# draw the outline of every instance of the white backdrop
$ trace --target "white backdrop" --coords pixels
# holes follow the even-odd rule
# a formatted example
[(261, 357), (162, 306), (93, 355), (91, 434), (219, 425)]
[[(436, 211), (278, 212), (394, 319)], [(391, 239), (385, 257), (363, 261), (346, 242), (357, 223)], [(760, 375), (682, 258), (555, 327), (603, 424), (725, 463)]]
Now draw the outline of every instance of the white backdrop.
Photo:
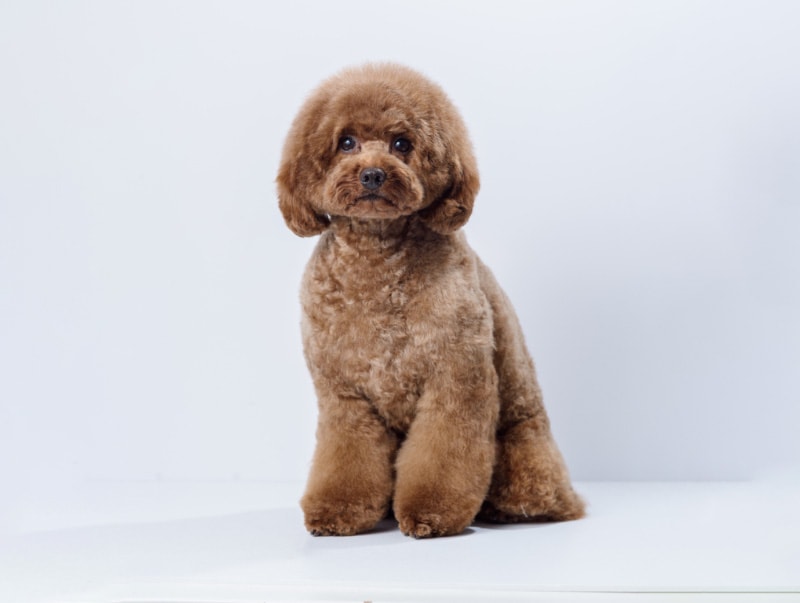
[(310, 3), (176, 2), (17, 2), (0, 4), (0, 467), (6, 507), (49, 496), (57, 502), (59, 489), (86, 479), (288, 480), (304, 478), (313, 445), (316, 405), (301, 354), (297, 294), (301, 270), (315, 241), (295, 238), (280, 220), (273, 184), (283, 137), (298, 106), (317, 81), (346, 65), (372, 60), (397, 60), (421, 70), (441, 83), (464, 113), (476, 148), (484, 185), (466, 234), (515, 302), (540, 374), (555, 432), (576, 479), (745, 479), (799, 464), (800, 270), (800, 2), (328, 2)]

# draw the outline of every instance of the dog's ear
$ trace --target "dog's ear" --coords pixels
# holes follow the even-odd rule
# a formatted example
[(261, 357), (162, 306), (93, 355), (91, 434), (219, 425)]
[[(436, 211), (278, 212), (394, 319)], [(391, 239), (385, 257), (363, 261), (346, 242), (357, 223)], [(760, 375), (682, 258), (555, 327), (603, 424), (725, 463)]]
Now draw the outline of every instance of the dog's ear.
[(476, 162), (471, 150), (467, 148), (465, 152), (460, 153), (452, 159), (450, 184), (445, 190), (443, 194), (424, 210), (420, 214), (427, 226), (439, 234), (448, 234), (455, 231), (467, 222), (472, 212), (473, 207), (480, 185)]
[(286, 138), (276, 181), (280, 209), (287, 225), (295, 234), (305, 237), (317, 235), (323, 232), (329, 225), (329, 217), (315, 209), (313, 202), (318, 199), (320, 183), (324, 177), (327, 140), (320, 126), (320, 116), (324, 111), (325, 97), (318, 93), (307, 100), (294, 120)]
[(278, 190), (279, 208), (288, 227), (296, 234), (303, 237), (315, 236), (321, 233), (328, 227), (329, 221), (327, 216), (317, 214), (314, 210), (311, 201), (311, 188), (307, 182), (302, 182), (302, 177), (299, 173), (302, 169), (302, 160), (291, 161), (287, 157), (287, 153), (285, 153), (276, 180)]

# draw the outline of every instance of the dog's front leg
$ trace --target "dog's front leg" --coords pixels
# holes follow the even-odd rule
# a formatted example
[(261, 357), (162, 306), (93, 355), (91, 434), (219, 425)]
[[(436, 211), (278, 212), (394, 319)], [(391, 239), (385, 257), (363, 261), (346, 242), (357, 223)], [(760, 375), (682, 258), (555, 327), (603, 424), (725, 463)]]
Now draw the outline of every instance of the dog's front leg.
[(393, 461), (397, 446), (397, 436), (386, 427), (367, 401), (359, 398), (332, 398), (320, 399), (316, 447), (305, 493), (301, 501), (306, 527), (312, 535), (352, 535), (372, 529), (387, 514), (393, 486)]
[(427, 387), (419, 402), (417, 413), (406, 440), (398, 453), (394, 503), (394, 513), (404, 534), (418, 538), (459, 534), (473, 521), (487, 492), (491, 478), (495, 447), (494, 432), (499, 405), (494, 371), (490, 361), (471, 364), (458, 374), (437, 375)]

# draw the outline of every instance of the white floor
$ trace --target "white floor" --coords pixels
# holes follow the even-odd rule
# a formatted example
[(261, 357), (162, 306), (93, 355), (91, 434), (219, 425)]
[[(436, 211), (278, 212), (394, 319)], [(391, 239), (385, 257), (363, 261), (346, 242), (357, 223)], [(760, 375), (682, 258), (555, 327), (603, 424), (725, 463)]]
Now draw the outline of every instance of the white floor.
[(577, 486), (590, 503), (590, 517), (574, 523), (506, 526), (476, 525), (460, 537), (418, 541), (402, 536), (391, 522), (384, 522), (374, 533), (348, 538), (313, 538), (304, 531), (297, 502), (302, 485), (265, 483), (94, 482), (78, 488), (65, 497), (16, 511), (14, 532), (0, 535), (0, 602), (180, 602), (251, 603), (257, 601), (650, 601), (800, 601), (800, 487), (794, 483), (584, 483)]

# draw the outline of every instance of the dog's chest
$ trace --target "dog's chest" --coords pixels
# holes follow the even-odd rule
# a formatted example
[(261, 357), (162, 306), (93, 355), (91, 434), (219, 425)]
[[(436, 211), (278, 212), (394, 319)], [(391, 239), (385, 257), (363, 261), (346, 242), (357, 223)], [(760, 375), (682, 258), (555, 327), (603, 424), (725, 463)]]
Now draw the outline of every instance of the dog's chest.
[(402, 252), (370, 258), (343, 256), (340, 250), (339, 255), (317, 258), (310, 264), (305, 283), (304, 310), (304, 343), (309, 366), (316, 379), (321, 379), (340, 396), (367, 397), (390, 425), (401, 430), (407, 429), (414, 414), (428, 367), (425, 338), (429, 336), (432, 325), (427, 323), (436, 317), (420, 312), (425, 300), (424, 290), (406, 254)]

